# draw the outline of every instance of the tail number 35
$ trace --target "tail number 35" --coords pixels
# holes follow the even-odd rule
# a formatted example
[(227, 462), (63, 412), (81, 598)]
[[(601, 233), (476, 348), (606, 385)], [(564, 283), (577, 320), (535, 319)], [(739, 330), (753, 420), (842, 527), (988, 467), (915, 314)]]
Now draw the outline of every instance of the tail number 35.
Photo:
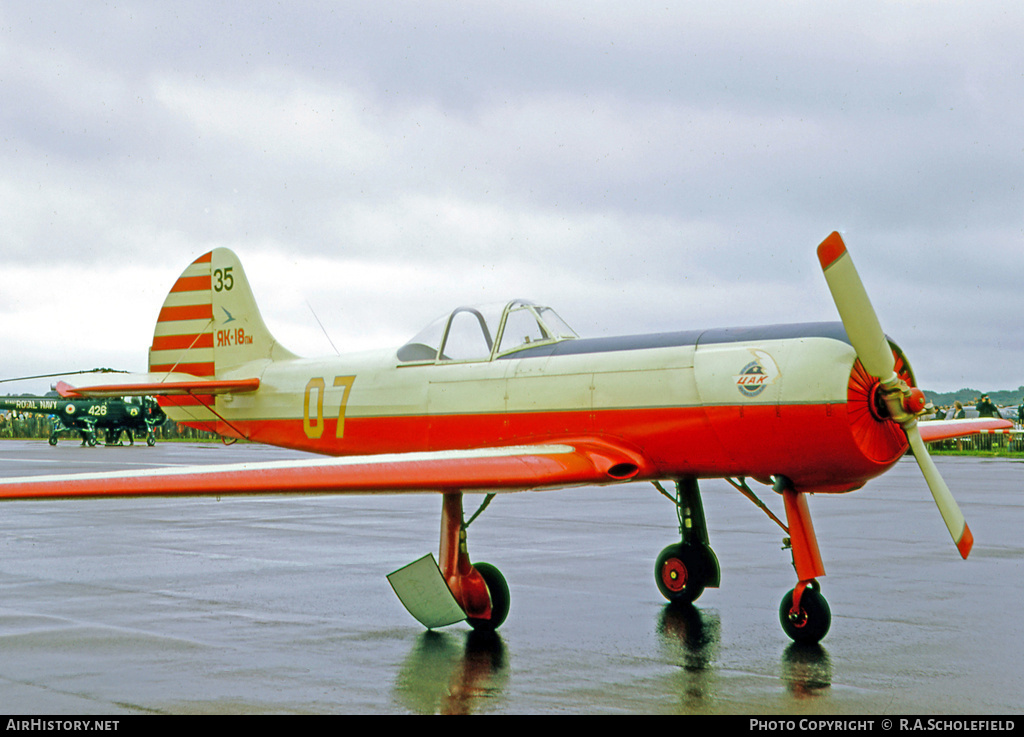
[[(315, 377), (310, 379), (305, 388), (303, 404), (303, 428), (306, 436), (311, 439), (318, 439), (322, 437), (325, 428), (324, 415), (324, 406), (326, 387), (325, 379), (321, 377)], [(355, 376), (335, 376), (333, 382), (333, 387), (342, 387), (335, 438), (344, 438), (344, 423), (347, 404)]]

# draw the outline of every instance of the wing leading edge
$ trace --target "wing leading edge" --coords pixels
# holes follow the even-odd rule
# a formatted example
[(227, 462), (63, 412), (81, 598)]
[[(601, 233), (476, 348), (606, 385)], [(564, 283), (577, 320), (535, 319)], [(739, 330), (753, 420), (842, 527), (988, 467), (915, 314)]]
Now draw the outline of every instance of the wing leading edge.
[(1012, 429), (1014, 424), (1008, 420), (993, 418), (976, 418), (972, 419), (950, 420), (940, 420), (919, 422), (917, 426), (924, 442), (930, 442), (967, 436), (973, 434), (986, 431)]
[(604, 484), (632, 479), (650, 466), (640, 455), (603, 441), (587, 440), (581, 442), (456, 451), (448, 451), (220, 465), (163, 468), (154, 470), (89, 473), (0, 479), (0, 499), (104, 497), (340, 493), (375, 493), (536, 490), (588, 484)]

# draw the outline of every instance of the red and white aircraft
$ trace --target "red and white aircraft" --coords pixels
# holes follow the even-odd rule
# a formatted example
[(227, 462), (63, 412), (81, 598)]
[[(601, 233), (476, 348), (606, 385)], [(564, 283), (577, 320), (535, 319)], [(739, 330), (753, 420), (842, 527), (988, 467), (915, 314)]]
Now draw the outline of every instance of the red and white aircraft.
[[(783, 599), (779, 616), (786, 634), (800, 642), (818, 642), (828, 630), (831, 615), (816, 580), (825, 574), (807, 505), (807, 494), (849, 492), (887, 470), (911, 447), (962, 557), (972, 548), (972, 533), (925, 449), (925, 441), (1011, 426), (1004, 420), (917, 423), (927, 405), (903, 354), (883, 333), (842, 239), (834, 232), (817, 248), (820, 261), (843, 322), (687, 331), (601, 339), (580, 339), (548, 308), (520, 300), (496, 307), (460, 307), (398, 349), (314, 359), (297, 357), (279, 344), (265, 326), (237, 256), (219, 248), (193, 261), (175, 282), (159, 314), (146, 375), (90, 387), (59, 386), (65, 396), (159, 395), (164, 411), (174, 420), (223, 435), (329, 455), (310, 460), (0, 480), (0, 498), (281, 493), (437, 492), (443, 496), (439, 566), (430, 555), (388, 577), (410, 612), (430, 628), (466, 619), (474, 628), (497, 629), (509, 611), (509, 588), (495, 567), (469, 560), (462, 494), (502, 492), (648, 480), (677, 506), (681, 540), (662, 551), (655, 566), (656, 585), (669, 601), (689, 603), (719, 582), (719, 564), (709, 544), (697, 479), (725, 478), (770, 515), (789, 538), (798, 583)], [(783, 497), (786, 522), (773, 516), (747, 485), (748, 477), (770, 486)], [(661, 481), (675, 481), (675, 494), (667, 494)]]

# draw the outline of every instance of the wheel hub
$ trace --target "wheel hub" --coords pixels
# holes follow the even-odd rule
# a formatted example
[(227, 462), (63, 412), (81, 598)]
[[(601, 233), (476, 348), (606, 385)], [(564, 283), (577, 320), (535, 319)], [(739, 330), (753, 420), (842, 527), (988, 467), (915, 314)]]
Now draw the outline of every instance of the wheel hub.
[(662, 571), (662, 580), (666, 588), (674, 592), (682, 591), (686, 586), (687, 572), (685, 565), (678, 559), (671, 559), (665, 562)]

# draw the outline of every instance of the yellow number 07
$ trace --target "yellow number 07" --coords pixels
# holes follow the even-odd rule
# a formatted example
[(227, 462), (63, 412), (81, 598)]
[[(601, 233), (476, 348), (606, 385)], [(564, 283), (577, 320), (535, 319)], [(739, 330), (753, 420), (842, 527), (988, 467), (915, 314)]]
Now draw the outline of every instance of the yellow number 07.
[[(318, 439), (322, 436), (324, 429), (323, 411), (325, 388), (325, 380), (320, 377), (314, 377), (306, 384), (303, 403), (303, 428), (306, 436), (311, 439)], [(343, 387), (335, 436), (337, 438), (344, 438), (344, 423), (347, 404), (355, 376), (336, 376), (333, 383), (333, 387)], [(312, 394), (316, 392), (315, 409), (315, 417), (311, 417)]]

